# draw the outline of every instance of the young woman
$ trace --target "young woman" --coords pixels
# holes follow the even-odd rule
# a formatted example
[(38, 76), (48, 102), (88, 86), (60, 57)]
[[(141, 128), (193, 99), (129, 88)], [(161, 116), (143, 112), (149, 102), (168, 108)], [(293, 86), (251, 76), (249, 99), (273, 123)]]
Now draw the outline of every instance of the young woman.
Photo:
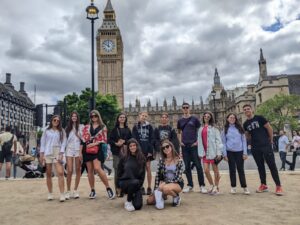
[(179, 194), (183, 190), (184, 182), (182, 177), (183, 167), (183, 161), (179, 158), (178, 154), (173, 145), (171, 141), (167, 140), (164, 140), (161, 145), (161, 157), (157, 166), (157, 170), (155, 180), (154, 195), (155, 193), (156, 206), (159, 210), (164, 208), (164, 200), (163, 196), (165, 197), (169, 195), (173, 196), (173, 206), (179, 206), (181, 201)]
[(48, 192), (48, 200), (53, 200), (54, 198), (53, 194), (52, 179), (52, 165), (55, 164), (56, 174), (58, 177), (58, 182), (60, 193), (60, 201), (63, 202), (65, 201), (64, 188), (64, 178), (63, 157), (65, 152), (66, 140), (66, 135), (64, 129), (62, 128), (60, 116), (54, 115), (51, 119), (50, 125), (48, 127), (43, 133), (41, 140), (40, 157), (43, 165), (46, 164), (46, 177)]
[(82, 150), (80, 154), (80, 158), (83, 157), (83, 162), (86, 163), (88, 175), (88, 179), (91, 190), (89, 197), (90, 199), (94, 199), (96, 197), (94, 171), (98, 174), (101, 180), (104, 184), (106, 188), (107, 194), (109, 199), (114, 199), (115, 195), (112, 189), (110, 188), (107, 177), (101, 166), (105, 159), (101, 144), (107, 142), (107, 129), (101, 118), (100, 113), (96, 110), (92, 110), (90, 113), (90, 124), (86, 125), (83, 129), (82, 140)]
[(293, 136), (291, 143), (293, 155), (292, 158), (292, 162), (288, 162), (290, 163), (290, 167), (289, 170), (293, 171), (295, 169), (297, 154), (297, 149), (299, 152), (300, 146), (300, 133), (299, 131), (297, 135), (297, 131), (293, 131), (292, 134), (292, 138)]
[(127, 143), (128, 141), (132, 136), (130, 129), (128, 128), (126, 115), (124, 113), (120, 113), (117, 117), (116, 121), (115, 126), (111, 132), (109, 140), (109, 143), (111, 147), (111, 151), (113, 156), (113, 166), (115, 175), (114, 178), (115, 189), (118, 197), (122, 197), (122, 193), (121, 192), (118, 184), (117, 177), (118, 172), (117, 170), (121, 155), (124, 154), (127, 149)]
[(244, 169), (244, 160), (248, 159), (247, 152), (247, 143), (244, 130), (243, 129), (235, 114), (233, 113), (227, 114), (224, 130), (222, 133), (223, 148), (223, 152), (224, 160), (228, 162), (230, 174), (231, 188), (230, 194), (236, 194), (236, 169), (237, 169), (239, 177), (241, 187), (243, 188), (244, 194), (248, 195), (250, 193), (247, 187)]
[[(139, 117), (139, 122), (133, 127), (132, 134), (133, 138), (135, 138), (139, 143), (141, 147), (145, 157), (147, 160), (146, 167), (148, 186), (147, 191), (147, 195), (149, 195), (152, 193), (151, 184), (152, 179), (151, 170), (151, 161), (154, 160), (154, 132), (153, 128), (147, 120), (148, 116), (148, 112), (140, 112)], [(144, 195), (145, 193), (146, 195), (144, 188), (142, 190)]]
[[(203, 159), (204, 169), (205, 174), (207, 179), (211, 186), (208, 193), (213, 194), (219, 194), (219, 189), (218, 185), (219, 185), (220, 176), (218, 166), (215, 162), (215, 160), (220, 160), (222, 155), (222, 150), (223, 146), (219, 130), (214, 126), (214, 121), (213, 116), (211, 112), (204, 112), (202, 119), (202, 125), (198, 132), (198, 153), (199, 157)], [(210, 164), (214, 172), (214, 182), (210, 173)]]
[(80, 180), (81, 174), (81, 161), (79, 156), (80, 154), (80, 148), (81, 140), (83, 125), (80, 124), (80, 121), (79, 116), (77, 112), (72, 112), (70, 116), (70, 119), (67, 126), (66, 131), (67, 140), (66, 147), (67, 172), (67, 191), (65, 195), (66, 199), (70, 199), (71, 195), (71, 182), (73, 171), (73, 165), (75, 160), (75, 169), (76, 173), (75, 184), (74, 190), (72, 194), (72, 197), (76, 199), (79, 198), (79, 192), (77, 191)]
[(145, 176), (145, 166), (146, 160), (137, 141), (134, 139), (130, 139), (128, 142), (128, 149), (121, 158), (118, 165), (118, 172), (117, 176), (119, 185), (123, 193), (127, 194), (127, 200), (124, 206), (127, 211), (132, 211), (141, 209), (143, 202), (141, 189)]

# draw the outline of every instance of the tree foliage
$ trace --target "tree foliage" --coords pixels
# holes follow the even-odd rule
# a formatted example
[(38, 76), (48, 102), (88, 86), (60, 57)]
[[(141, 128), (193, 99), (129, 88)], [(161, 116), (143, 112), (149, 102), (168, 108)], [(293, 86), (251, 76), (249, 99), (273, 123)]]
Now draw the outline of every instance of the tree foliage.
[(280, 94), (282, 95), (276, 95), (271, 99), (268, 100), (260, 105), (257, 110), (257, 114), (263, 115), (265, 117), (269, 120), (274, 129), (278, 132), (284, 127), (284, 124), (288, 123), (290, 124), (292, 129), (298, 129), (299, 125), (298, 121), (297, 114), (300, 110), (300, 96), (298, 95), (286, 95)]
[[(67, 115), (67, 122), (72, 111), (77, 111), (80, 117), (80, 122), (83, 124), (87, 124), (89, 121), (90, 101), (92, 94), (90, 87), (85, 89), (86, 90), (82, 90), (80, 94), (73, 93), (65, 96), (67, 108), (66, 117)], [(104, 122), (110, 131), (113, 128), (116, 116), (121, 111), (119, 110), (116, 96), (112, 95), (101, 95), (95, 91), (95, 101), (96, 105), (95, 109), (99, 111)], [(58, 104), (63, 105), (63, 101), (59, 101)], [(62, 114), (63, 117), (63, 111)]]

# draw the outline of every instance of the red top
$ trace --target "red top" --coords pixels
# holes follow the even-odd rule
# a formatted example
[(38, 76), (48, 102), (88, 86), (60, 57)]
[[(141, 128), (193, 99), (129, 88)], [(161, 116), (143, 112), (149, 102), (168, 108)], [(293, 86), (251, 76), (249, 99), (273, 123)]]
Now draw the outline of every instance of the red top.
[(205, 152), (206, 154), (207, 148), (207, 144), (208, 130), (208, 126), (204, 126), (204, 128), (203, 128), (201, 136), (202, 136), (202, 141)]

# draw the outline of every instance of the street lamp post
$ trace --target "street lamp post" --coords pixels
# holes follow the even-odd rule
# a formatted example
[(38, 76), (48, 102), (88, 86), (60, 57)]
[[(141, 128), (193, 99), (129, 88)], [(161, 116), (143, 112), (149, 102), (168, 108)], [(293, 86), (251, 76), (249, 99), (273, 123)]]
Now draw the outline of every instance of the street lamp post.
[(217, 91), (213, 90), (212, 89), (211, 94), (213, 98), (213, 108), (214, 112), (215, 122), (217, 122), (216, 111), (215, 100), (216, 92)]
[(86, 18), (90, 20), (91, 20), (91, 62), (92, 60), (91, 67), (92, 85), (92, 93), (91, 108), (94, 109), (95, 109), (95, 99), (94, 80), (94, 21), (98, 19), (99, 18), (98, 15), (99, 11), (97, 7), (95, 6), (94, 5), (94, 0), (91, 0), (91, 4), (86, 8), (87, 17)]

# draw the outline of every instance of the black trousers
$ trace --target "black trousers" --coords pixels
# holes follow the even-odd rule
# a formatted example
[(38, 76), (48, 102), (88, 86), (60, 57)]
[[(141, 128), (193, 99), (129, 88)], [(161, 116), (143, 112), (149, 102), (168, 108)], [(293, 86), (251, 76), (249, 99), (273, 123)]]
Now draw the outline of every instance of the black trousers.
[(252, 154), (257, 165), (260, 178), (261, 182), (261, 184), (265, 184), (266, 186), (266, 171), (264, 162), (265, 163), (266, 162), (269, 168), (273, 179), (276, 185), (279, 186), (281, 185), (279, 176), (278, 172), (272, 147), (273, 146), (270, 145), (266, 146), (255, 148), (252, 149)]
[(286, 160), (286, 157), (287, 153), (285, 152), (280, 151), (279, 153), (281, 161), (282, 161), (282, 166), (280, 167), (285, 169), (285, 164), (287, 164), (291, 167), (292, 167), (292, 163)]
[(186, 147), (182, 147), (182, 153), (185, 166), (186, 175), (188, 182), (188, 184), (186, 185), (193, 187), (192, 173), (191, 170), (191, 162), (193, 162), (196, 167), (197, 171), (198, 179), (199, 186), (205, 186), (204, 179), (203, 171), (202, 166), (200, 160), (198, 156), (198, 151), (197, 146), (192, 147), (188, 147), (184, 146)]
[(292, 162), (290, 162), (287, 160), (286, 159), (286, 163), (290, 165), (290, 169), (293, 170), (295, 169), (296, 161), (297, 156), (296, 151), (294, 151), (292, 157)]
[(243, 151), (236, 152), (228, 151), (227, 152), (228, 162), (230, 175), (231, 187), (236, 187), (236, 170), (238, 171), (239, 181), (240, 179), (240, 184), (242, 188), (246, 188), (247, 187), (244, 169), (244, 162), (243, 155)]
[(143, 202), (141, 189), (141, 185), (139, 180), (137, 179), (129, 179), (131, 180), (127, 180), (121, 181), (119, 182), (120, 188), (121, 188), (123, 193), (127, 194), (127, 200), (128, 202), (132, 202), (136, 210), (138, 210), (142, 208)]

